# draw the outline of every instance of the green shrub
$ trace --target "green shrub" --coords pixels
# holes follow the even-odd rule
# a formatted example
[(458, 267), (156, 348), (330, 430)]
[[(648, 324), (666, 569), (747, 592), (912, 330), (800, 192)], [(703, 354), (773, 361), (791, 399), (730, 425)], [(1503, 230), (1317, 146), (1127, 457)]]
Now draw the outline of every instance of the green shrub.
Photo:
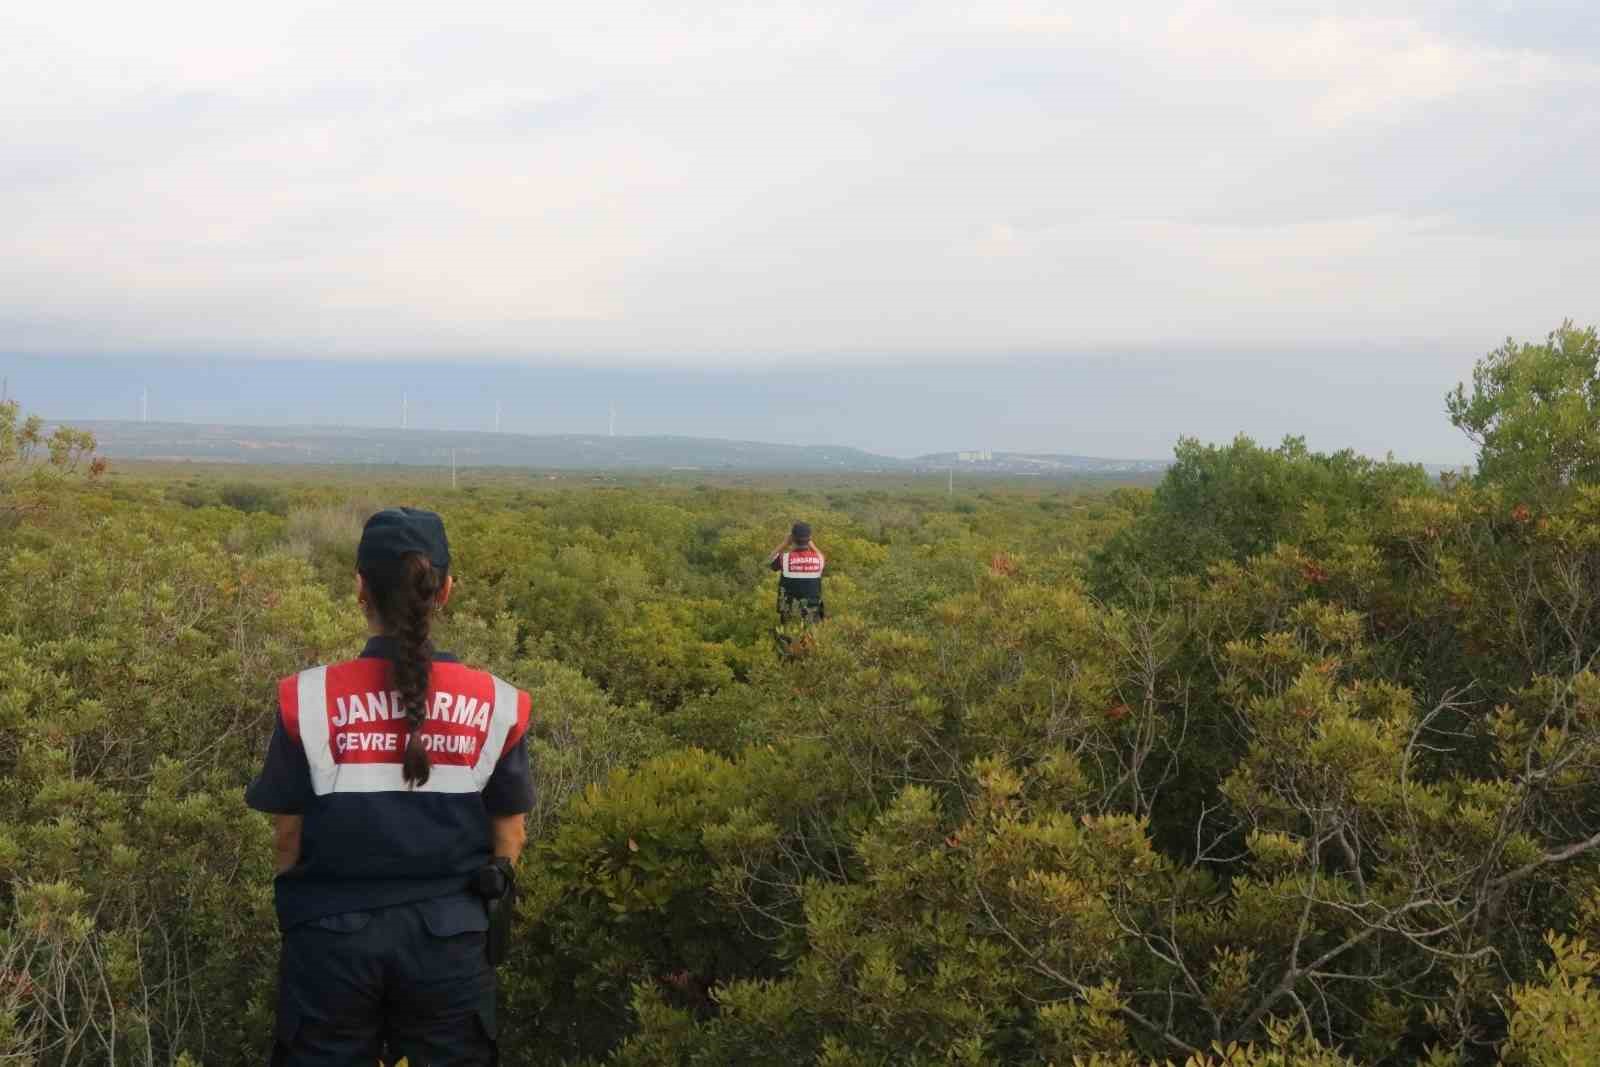
[(288, 501), (283, 493), (270, 487), (248, 482), (236, 482), (223, 485), (218, 490), (218, 500), (222, 505), (247, 514), (261, 512), (282, 516), (288, 513)]

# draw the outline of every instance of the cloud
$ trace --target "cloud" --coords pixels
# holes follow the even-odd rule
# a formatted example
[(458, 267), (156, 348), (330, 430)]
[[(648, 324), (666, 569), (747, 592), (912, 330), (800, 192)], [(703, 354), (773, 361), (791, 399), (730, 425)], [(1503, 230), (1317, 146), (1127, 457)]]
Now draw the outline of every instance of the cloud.
[(1287, 18), (1216, 3), (1191, 3), (1167, 18), (1158, 35), (1160, 48), (1192, 70), (1222, 59), (1265, 89), (1301, 96), (1302, 115), (1320, 128), (1333, 129), (1364, 121), (1398, 122), (1415, 119), (1429, 107), (1459, 97), (1485, 98), (1540, 90), (1562, 85), (1593, 85), (1600, 80), (1600, 67), (1591, 60), (1449, 36), (1440, 26), (1417, 17), (1303, 15)]
[(1053, 4), (997, 1), (967, 5), (696, 5), (686, 12), (638, 2), (541, 7), (514, 3), (40, 4), (0, 20), (0, 348), (23, 352), (184, 352), (265, 356), (551, 358), (730, 363), (806, 352), (820, 358), (977, 358), (996, 351), (1075, 352), (1153, 345), (1272, 352), (1314, 336), (1324, 345), (1383, 337), (1473, 355), (1507, 333), (1539, 333), (1564, 316), (1585, 317), (1600, 227), (1583, 179), (1600, 161), (1599, 74), (1575, 8), (1551, 4), (1504, 19), (1419, 3), (1402, 17), (1353, 5), (1136, 4), (1080, 11)]

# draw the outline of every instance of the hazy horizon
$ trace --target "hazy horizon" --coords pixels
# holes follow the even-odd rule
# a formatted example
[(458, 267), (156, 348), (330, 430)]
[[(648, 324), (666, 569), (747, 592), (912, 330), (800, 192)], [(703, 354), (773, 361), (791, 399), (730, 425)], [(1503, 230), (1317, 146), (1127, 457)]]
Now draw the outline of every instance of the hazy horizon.
[(1008, 360), (983, 366), (861, 367), (806, 373), (783, 367), (738, 370), (562, 365), (509, 366), (415, 361), (391, 363), (317, 361), (46, 359), (0, 356), (10, 394), (31, 410), (57, 420), (138, 419), (145, 389), (152, 421), (274, 426), (399, 427), (402, 398), (409, 395), (410, 425), (416, 429), (491, 430), (498, 401), (505, 432), (606, 434), (613, 403), (620, 435), (660, 434), (788, 444), (849, 446), (896, 458), (967, 449), (1087, 455), (1123, 459), (1166, 459), (1181, 434), (1221, 443), (1241, 432), (1269, 445), (1292, 433), (1325, 452), (1349, 447), (1365, 454), (1450, 466), (1471, 461), (1471, 448), (1442, 412), (1447, 383), (1412, 380), (1407, 363), (1381, 354), (1280, 362), (1265, 366), (1243, 358), (1172, 362), (1153, 355), (1051, 363)]

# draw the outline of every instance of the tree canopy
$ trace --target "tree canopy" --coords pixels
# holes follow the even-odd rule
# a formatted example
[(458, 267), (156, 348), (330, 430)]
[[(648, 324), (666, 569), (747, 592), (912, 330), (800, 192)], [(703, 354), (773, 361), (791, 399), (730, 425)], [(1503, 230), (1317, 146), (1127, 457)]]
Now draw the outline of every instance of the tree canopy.
[(1480, 360), (1474, 368), (1472, 391), (1462, 382), (1445, 398), (1449, 418), (1479, 447), (1478, 470), (1480, 478), (1522, 495), (1540, 495), (1574, 484), (1600, 482), (1600, 336), (1593, 327), (1579, 329), (1569, 321), (1550, 333), (1543, 344), (1509, 341)]
[(104, 462), (92, 459), (96, 444), (92, 433), (58, 425), (47, 433), (45, 421), (37, 415), (24, 416), (19, 402), (8, 400), (0, 403), (0, 524), (15, 522), (22, 514), (47, 507), (52, 491), (59, 480), (78, 472), (87, 460), (88, 473), (96, 477), (105, 471)]

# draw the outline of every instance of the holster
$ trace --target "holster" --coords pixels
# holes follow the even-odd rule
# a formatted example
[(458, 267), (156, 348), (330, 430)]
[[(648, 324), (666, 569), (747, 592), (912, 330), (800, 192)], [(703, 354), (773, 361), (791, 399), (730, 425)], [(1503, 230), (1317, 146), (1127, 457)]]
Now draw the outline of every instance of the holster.
[(487, 959), (491, 966), (498, 965), (508, 957), (515, 909), (516, 887), (514, 868), (509, 860), (497, 857), (492, 864), (478, 870), (473, 877), (471, 888), (474, 893), (484, 900), (489, 920), (486, 942)]

